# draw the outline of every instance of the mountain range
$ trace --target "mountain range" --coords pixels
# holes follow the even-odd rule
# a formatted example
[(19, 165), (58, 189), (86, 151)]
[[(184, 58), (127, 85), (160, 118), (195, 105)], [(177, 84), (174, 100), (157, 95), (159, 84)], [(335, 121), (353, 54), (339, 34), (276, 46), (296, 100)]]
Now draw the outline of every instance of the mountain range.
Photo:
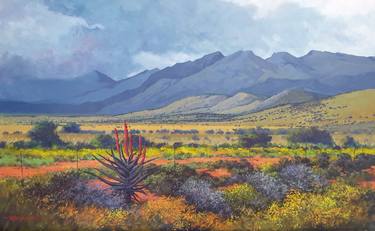
[(180, 63), (161, 69), (146, 70), (132, 77), (117, 81), (102, 73), (94, 71), (75, 78), (65, 79), (40, 79), (30, 76), (18, 76), (11, 78), (0, 78), (0, 113), (41, 114), (45, 113), (60, 114), (122, 114), (136, 112), (151, 115), (200, 113), (223, 114), (243, 114), (255, 112), (285, 104), (296, 104), (311, 101), (352, 91), (375, 88), (375, 57), (364, 57), (338, 53), (312, 51), (301, 57), (296, 57), (286, 52), (274, 53), (271, 57), (264, 59), (249, 51), (239, 51), (225, 57), (221, 52), (215, 52), (204, 56), (196, 60)]

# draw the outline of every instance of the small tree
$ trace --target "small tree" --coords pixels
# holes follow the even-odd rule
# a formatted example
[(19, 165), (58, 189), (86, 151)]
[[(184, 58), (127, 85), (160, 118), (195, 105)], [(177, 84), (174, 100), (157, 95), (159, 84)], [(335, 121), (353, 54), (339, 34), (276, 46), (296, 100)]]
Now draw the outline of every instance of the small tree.
[(81, 131), (80, 126), (79, 124), (74, 122), (70, 122), (63, 126), (62, 130), (64, 131), (62, 132), (71, 133), (79, 133)]
[(51, 147), (54, 145), (59, 145), (63, 143), (59, 137), (56, 132), (57, 125), (52, 122), (48, 121), (41, 121), (43, 122), (38, 122), (28, 133), (29, 138), (34, 142), (43, 147)]
[(358, 142), (352, 137), (350, 136), (346, 136), (343, 143), (343, 147), (348, 148), (355, 148), (359, 146)]
[(302, 128), (297, 130), (290, 133), (287, 138), (288, 142), (295, 143), (302, 143), (319, 144), (330, 145), (330, 146), (334, 144), (333, 140), (329, 132), (325, 131), (326, 130), (321, 130), (315, 127), (311, 127), (313, 128)]
[(184, 144), (181, 142), (175, 142), (173, 145), (173, 164), (175, 167), (175, 155), (176, 149), (182, 146)]
[(348, 148), (353, 148), (354, 152), (353, 154), (355, 155), (356, 149), (357, 148), (360, 146), (358, 142), (351, 136), (346, 136), (343, 143), (343, 147)]

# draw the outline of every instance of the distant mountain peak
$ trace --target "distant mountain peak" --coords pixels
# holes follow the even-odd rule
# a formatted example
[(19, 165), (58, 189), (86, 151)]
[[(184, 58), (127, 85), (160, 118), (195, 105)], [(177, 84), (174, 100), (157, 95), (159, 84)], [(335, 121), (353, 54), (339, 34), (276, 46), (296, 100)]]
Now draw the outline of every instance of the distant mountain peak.
[(287, 52), (275, 52), (277, 53), (273, 53), (271, 57), (267, 58), (266, 60), (276, 64), (280, 64), (295, 63), (298, 59), (298, 58), (294, 56)]
[(296, 58), (296, 57), (287, 52), (274, 52), (271, 57), (268, 58)]
[(202, 57), (196, 60), (192, 61), (192, 62), (204, 65), (205, 66), (209, 64), (211, 64), (223, 58), (225, 56), (219, 51), (218, 51), (205, 55)]
[(105, 74), (97, 70), (94, 70), (92, 71), (77, 77), (75, 79), (86, 81), (97, 81), (103, 83), (107, 83), (112, 84), (110, 83), (115, 83), (115, 80), (114, 80)]

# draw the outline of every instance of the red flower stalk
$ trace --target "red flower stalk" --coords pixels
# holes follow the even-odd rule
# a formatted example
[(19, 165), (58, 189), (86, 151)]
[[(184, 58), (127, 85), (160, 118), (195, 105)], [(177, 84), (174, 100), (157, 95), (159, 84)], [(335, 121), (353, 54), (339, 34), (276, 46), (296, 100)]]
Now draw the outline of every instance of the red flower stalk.
[(132, 134), (130, 131), (129, 136), (129, 151), (131, 156), (133, 156), (133, 143)]
[(123, 146), (124, 152), (125, 152), (127, 157), (129, 157), (129, 152), (128, 148), (129, 144), (129, 136), (128, 138), (129, 134), (128, 129), (126, 121), (124, 121), (124, 135)]
[(141, 163), (143, 164), (145, 162), (146, 152), (146, 145), (143, 150)]
[(117, 129), (116, 128), (114, 129), (115, 135), (116, 149), (118, 153), (120, 153), (119, 138)]
[(139, 154), (137, 155), (141, 156), (142, 154), (142, 137), (143, 136), (139, 135), (138, 144), (138, 148)]

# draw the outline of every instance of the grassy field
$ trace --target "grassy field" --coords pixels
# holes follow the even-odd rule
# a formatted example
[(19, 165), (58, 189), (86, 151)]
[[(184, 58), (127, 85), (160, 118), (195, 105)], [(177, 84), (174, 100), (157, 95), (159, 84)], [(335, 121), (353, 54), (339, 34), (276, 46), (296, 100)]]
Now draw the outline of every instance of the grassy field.
[(318, 126), (333, 127), (351, 125), (355, 129), (355, 125), (366, 124), (371, 124), (368, 128), (369, 131), (374, 131), (375, 109), (372, 105), (375, 100), (375, 89), (369, 89), (371, 90), (358, 91), (341, 95), (316, 102), (306, 103), (295, 106), (290, 106), (290, 105), (278, 107), (252, 114), (239, 117), (241, 123), (260, 126), (280, 126), (295, 127)]
[[(234, 134), (235, 129), (255, 128), (255, 126), (239, 126), (228, 124), (207, 123), (207, 124), (194, 123), (178, 124), (153, 124), (138, 123), (132, 124), (131, 128), (139, 131), (147, 140), (157, 143), (163, 143), (172, 144), (176, 142), (181, 142), (186, 144), (193, 143), (204, 145), (234, 144), (238, 143), (238, 135)], [(32, 124), (43, 119), (41, 116), (37, 121), (35, 118), (26, 117), (29, 124), (21, 124), (16, 120), (12, 120), (6, 117), (0, 117), (0, 141), (11, 143), (22, 140), (28, 140), (27, 133), (32, 127)], [(96, 133), (103, 132), (108, 134), (112, 133), (114, 127), (121, 129), (122, 123), (94, 123), (90, 122), (81, 124), (82, 132), (78, 134), (58, 132), (59, 136), (65, 141), (74, 143), (79, 142), (87, 142), (95, 138)], [(359, 126), (354, 126), (350, 128), (340, 127), (331, 133), (334, 139), (337, 144), (342, 144), (342, 140), (348, 135), (352, 136), (361, 143), (370, 146), (375, 145), (375, 129), (371, 130), (371, 125), (361, 130)], [(272, 137), (272, 143), (283, 145), (287, 145), (286, 136), (283, 134), (277, 134), (285, 132), (286, 128), (282, 127), (268, 126), (263, 127), (268, 128), (273, 132)], [(178, 134), (172, 132), (175, 130), (182, 130), (186, 131), (192, 129), (197, 130), (198, 134)], [(50, 120), (60, 123), (61, 125), (65, 123), (64, 117), (49, 117)], [(75, 120), (71, 119), (70, 121), (79, 122), (82, 117), (77, 117)], [(167, 130), (167, 132), (161, 133), (156, 131)], [(213, 130), (213, 134), (208, 132)], [(4, 121), (7, 121), (6, 125)]]

